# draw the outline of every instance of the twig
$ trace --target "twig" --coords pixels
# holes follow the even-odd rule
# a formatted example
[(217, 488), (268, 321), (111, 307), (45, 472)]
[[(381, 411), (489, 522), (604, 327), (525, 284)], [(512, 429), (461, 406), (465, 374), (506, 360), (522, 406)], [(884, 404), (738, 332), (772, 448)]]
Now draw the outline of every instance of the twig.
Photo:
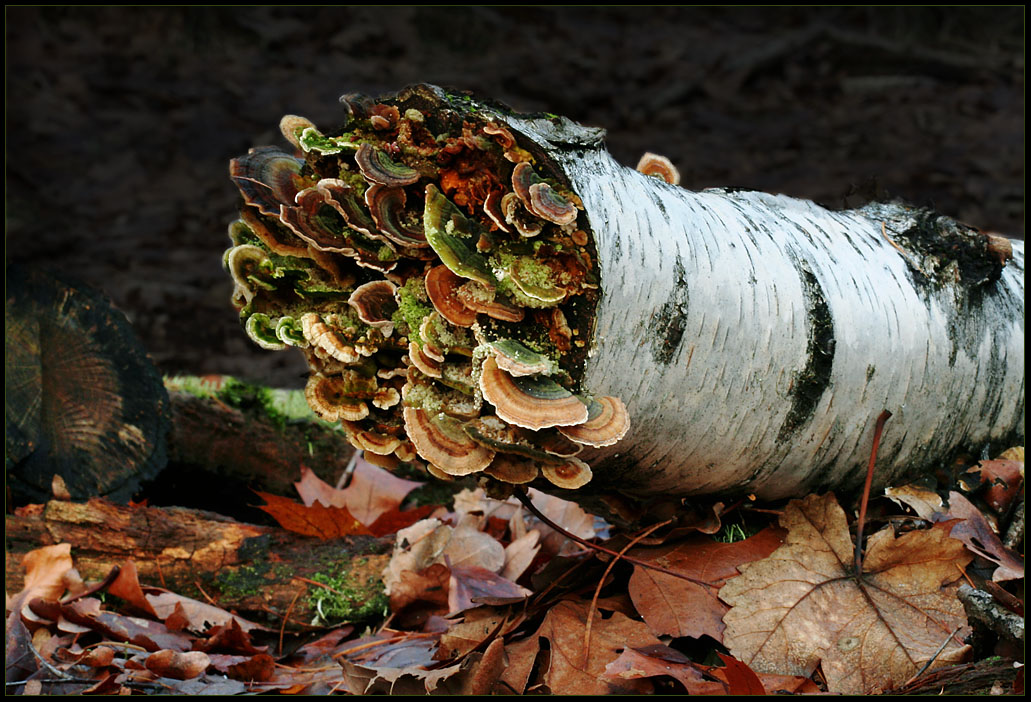
[(650, 526), (628, 542), (610, 562), (603, 573), (595, 590), (587, 615), (584, 639), (584, 647), (582, 667), (586, 669), (589, 655), (591, 634), (593, 625), (593, 617), (596, 610), (598, 598), (607, 577), (617, 562), (622, 558), (626, 552), (636, 544), (658, 529), (671, 523), (672, 519)]
[(971, 587), (976, 587), (963, 567), (956, 563), (953, 564), (967, 582)]
[(950, 640), (954, 637), (961, 627), (958, 627), (949, 634), (934, 654), (923, 666), (920, 670), (904, 683), (902, 687), (909, 685), (912, 683), (927, 671), (940, 654), (944, 651)]
[(862, 556), (863, 536), (866, 514), (872, 483), (877, 453), (885, 422), (893, 415), (890, 411), (884, 410), (877, 418), (870, 457), (861, 503), (857, 526), (855, 553), (855, 572), (857, 577), (862, 574)]
[(283, 618), (283, 622), (279, 632), (278, 649), (278, 654), (282, 657), (285, 628), (288, 622), (290, 613), (291, 613), (294, 606), (302, 591), (303, 590), (299, 589), (292, 600), (286, 611)]
[(30, 639), (25, 639), (25, 645), (36, 659), (47, 671), (65, 681), (69, 681), (83, 683), (93, 683), (93, 679), (87, 679), (79, 678), (56, 668), (43, 657), (35, 648)]
[(194, 580), (194, 584), (198, 589), (199, 592), (207, 599), (209, 603), (217, 607), (218, 603), (206, 592), (200, 584), (198, 580)]
[(693, 578), (677, 572), (637, 559), (621, 555), (620, 553), (597, 544), (592, 543), (567, 531), (555, 523), (538, 510), (526, 493), (518, 490), (513, 494), (530, 512), (544, 523), (562, 535), (589, 549), (602, 552), (615, 557), (622, 557), (625, 561), (641, 567), (659, 572), (684, 580), (709, 587), (714, 587), (711, 583)]

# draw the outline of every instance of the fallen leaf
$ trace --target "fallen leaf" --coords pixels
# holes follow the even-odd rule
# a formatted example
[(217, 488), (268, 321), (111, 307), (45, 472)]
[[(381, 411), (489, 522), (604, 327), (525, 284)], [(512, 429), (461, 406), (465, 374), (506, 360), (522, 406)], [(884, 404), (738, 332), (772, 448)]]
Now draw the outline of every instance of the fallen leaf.
[(442, 560), (447, 559), (446, 564), (451, 568), (457, 567), (482, 568), (496, 574), (503, 568), (505, 560), (505, 551), (503, 546), (493, 537), (477, 529), (469, 523), (463, 523), (454, 529), (446, 546), (439, 557)]
[(398, 478), (388, 471), (370, 463), (362, 457), (357, 457), (348, 487), (341, 489), (334, 488), (320, 479), (306, 466), (301, 467), (301, 480), (294, 485), (307, 507), (319, 502), (325, 506), (346, 508), (361, 524), (370, 525), (386, 513), (397, 510), (409, 492), (425, 483)]
[(423, 602), (431, 606), (432, 611), (446, 613), (448, 605), (448, 594), (450, 578), (450, 570), (442, 564), (436, 563), (418, 572), (408, 571), (402, 571), (399, 579), (392, 588), (390, 594), (390, 611), (397, 613), (415, 602)]
[(951, 527), (950, 537), (961, 541), (972, 552), (998, 565), (992, 576), (993, 582), (1024, 579), (1024, 562), (1021, 558), (1003, 546), (998, 536), (992, 529), (981, 512), (960, 493), (950, 492), (948, 514), (934, 516), (937, 521), (944, 521), (958, 519)]
[(505, 645), (505, 651), (508, 663), (499, 678), (506, 688), (512, 690), (518, 695), (522, 695), (525, 691), (541, 648), (538, 636), (534, 635), (522, 640)]
[[(527, 492), (532, 502), (547, 518), (567, 531), (583, 539), (591, 539), (598, 535), (595, 526), (597, 518), (583, 510), (578, 504), (531, 489)], [(544, 524), (534, 524), (542, 532), (541, 544), (543, 552), (555, 555), (565, 555), (583, 549), (581, 545), (571, 540)]]
[(404, 511), (392, 510), (381, 514), (374, 522), (366, 525), (373, 536), (383, 536), (395, 533), (400, 530), (406, 528), (419, 521), (426, 518), (435, 511), (438, 507), (434, 505), (425, 505)]
[[(810, 679), (800, 676), (789, 676), (761, 672), (757, 673), (753, 672), (760, 681), (767, 694), (822, 694), (821, 688)], [(701, 666), (702, 671), (711, 676), (730, 686), (729, 670), (726, 666), (722, 668)]]
[(7, 618), (5, 648), (5, 682), (10, 683), (25, 680), (38, 669), (39, 665), (36, 659), (30, 651), (31, 637), (20, 615), (15, 611)]
[(617, 658), (625, 648), (646, 646), (661, 643), (650, 632), (644, 623), (635, 621), (617, 612), (607, 619), (603, 619), (598, 611), (594, 611), (590, 642), (585, 655), (585, 635), (588, 605), (563, 600), (550, 609), (535, 636), (547, 638), (550, 642), (550, 665), (543, 679), (553, 694), (609, 694), (615, 692), (651, 692), (651, 684), (642, 680), (632, 680), (620, 683), (605, 675), (605, 667)]
[(344, 507), (328, 507), (316, 502), (309, 507), (289, 499), (267, 493), (256, 492), (268, 504), (257, 506), (272, 516), (283, 529), (306, 536), (316, 537), (325, 540), (334, 539), (352, 535), (371, 535), (371, 532)]
[(516, 602), (526, 598), (532, 592), (491, 571), (477, 566), (466, 567), (452, 566), (448, 593), (449, 615), (475, 607), (481, 599), (486, 598)]
[(219, 607), (171, 592), (160, 588), (148, 586), (144, 588), (145, 597), (154, 610), (158, 618), (164, 621), (174, 614), (187, 617), (187, 628), (195, 632), (205, 632), (214, 626), (226, 626), (233, 622), (246, 632), (256, 629), (264, 630), (264, 627), (254, 622), (229, 612)]
[(498, 638), (492, 641), (478, 660), (474, 660), (469, 667), (469, 673), (465, 678), (459, 693), (465, 696), (488, 695), (493, 691), (494, 687), (505, 667), (505, 651), (502, 639)]
[(695, 535), (678, 544), (657, 548), (635, 548), (628, 553), (633, 557), (708, 584), (693, 582), (635, 564), (628, 588), (635, 607), (655, 635), (696, 638), (707, 635), (722, 643), (724, 627), (723, 615), (730, 609), (718, 599), (718, 590), (729, 578), (739, 575), (738, 566), (767, 557), (782, 544), (784, 531), (774, 528), (767, 528), (745, 540), (732, 543), (715, 542), (711, 537)]
[(745, 664), (730, 656), (720, 653), (719, 657), (723, 662), (725, 667), (723, 671), (728, 684), (728, 694), (735, 695), (763, 695), (767, 694), (762, 682), (757, 674)]
[[(242, 627), (239, 620), (235, 618), (230, 618), (227, 624), (218, 624), (211, 628), (207, 633), (208, 638), (203, 641), (196, 641), (192, 649), (207, 652), (219, 651), (223, 653), (229, 652), (242, 655), (254, 655), (267, 652), (269, 646), (255, 646), (252, 642), (249, 634)], [(181, 604), (177, 602), (176, 607), (181, 609)], [(233, 617), (226, 611), (227, 616)]]
[(676, 650), (662, 644), (637, 648), (627, 648), (613, 661), (606, 666), (604, 675), (609, 678), (628, 680), (664, 676), (668, 676), (680, 682), (690, 695), (706, 695), (727, 694), (727, 685), (723, 682), (707, 680), (701, 667)]
[(540, 550), (540, 532), (534, 529), (527, 532), (507, 545), (504, 550), (504, 564), (500, 574), (504, 577), (514, 582), (518, 580), (531, 564)]
[(220, 654), (216, 655), (211, 655), (212, 665), (215, 669), (233, 679), (248, 682), (269, 682), (275, 678), (275, 660), (265, 652), (253, 655), (245, 656), (233, 656)]
[(65, 591), (65, 573), (73, 568), (73, 564), (70, 553), (71, 545), (67, 543), (62, 543), (31, 550), (22, 559), (22, 565), (25, 570), (25, 577), (23, 589), (7, 602), (7, 612), (20, 612), (27, 603), (37, 597), (49, 600), (58, 600)]
[(171, 631), (162, 623), (101, 610), (99, 601), (92, 598), (84, 598), (62, 607), (63, 614), (69, 621), (89, 628), (111, 639), (134, 644), (148, 651), (167, 649), (178, 651), (188, 651), (192, 646), (192, 638), (184, 634)]
[(505, 619), (505, 615), (492, 608), (484, 607), (467, 611), (463, 621), (453, 624), (446, 632), (441, 635), (439, 647), (436, 656), (439, 660), (447, 660), (461, 657), (471, 652), (485, 642), (491, 635), (496, 633)]
[[(541, 533), (541, 541), (544, 552), (554, 555), (571, 553), (580, 550), (580, 546), (527, 513), (521, 504), (514, 498), (504, 501), (488, 498), (482, 487), (475, 490), (463, 490), (454, 497), (454, 509), (458, 514), (479, 513), (508, 521), (519, 517)], [(531, 488), (526, 492), (534, 505), (549, 519), (567, 531), (583, 539), (591, 539), (598, 535), (595, 527), (596, 523), (604, 524), (603, 520), (587, 513), (577, 504)], [(521, 528), (511, 528), (513, 538), (518, 538), (525, 533)]]
[(138, 574), (134, 561), (128, 560), (120, 567), (118, 575), (108, 588), (109, 593), (124, 600), (137, 609), (153, 617), (158, 617), (152, 606), (146, 599), (138, 579)]
[(210, 657), (205, 653), (196, 651), (184, 652), (169, 650), (159, 650), (148, 657), (145, 663), (147, 669), (162, 677), (171, 678), (177, 680), (188, 680), (202, 675), (210, 663)]
[(885, 495), (897, 503), (912, 508), (920, 518), (929, 521), (936, 512), (941, 512), (944, 508), (943, 500), (935, 491), (919, 485), (912, 484), (899, 487), (890, 487), (885, 489)]
[(869, 537), (862, 577), (854, 577), (853, 550), (845, 515), (832, 494), (814, 495), (788, 503), (779, 522), (788, 530), (785, 544), (766, 559), (738, 567), (742, 574), (727, 581), (719, 596), (733, 608), (725, 615), (724, 642), (733, 656), (756, 671), (809, 677), (820, 664), (832, 694), (874, 694), (906, 681), (946, 643), (933, 665), (943, 665), (962, 659), (970, 649), (960, 643), (966, 622), (956, 591), (962, 568), (972, 559), (961, 543), (948, 537), (942, 528), (908, 532), (896, 539), (890, 527)]
[(1015, 460), (997, 459), (981, 461), (976, 469), (980, 472), (981, 484), (989, 484), (984, 494), (984, 498), (996, 513), (1001, 515), (1007, 512), (1015, 499), (1019, 496), (1023, 478), (1024, 460)]
[(386, 594), (392, 595), (395, 586), (400, 583), (404, 572), (418, 573), (436, 562), (442, 562), (441, 555), (451, 539), (452, 527), (443, 523), (436, 518), (422, 520), (396, 533), (395, 544), (391, 558), (384, 570), (383, 577)]

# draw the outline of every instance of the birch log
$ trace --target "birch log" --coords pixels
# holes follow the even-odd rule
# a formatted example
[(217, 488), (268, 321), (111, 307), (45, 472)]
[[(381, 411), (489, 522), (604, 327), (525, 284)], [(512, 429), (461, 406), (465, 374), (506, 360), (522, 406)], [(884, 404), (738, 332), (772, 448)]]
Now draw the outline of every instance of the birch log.
[[(862, 483), (876, 416), (886, 408), (894, 415), (882, 441), (876, 481), (883, 485), (937, 466), (955, 453), (1024, 440), (1023, 243), (986, 235), (935, 213), (889, 203), (839, 213), (788, 197), (721, 189), (691, 192), (617, 164), (602, 147), (603, 133), (551, 115), (522, 115), (429, 86), (418, 86), (377, 102), (351, 98), (346, 127), (324, 135), (303, 119), (284, 118), (284, 132), (306, 161), (259, 150), (234, 162), (232, 172), (244, 196), (247, 234), (237, 228), (226, 263), (237, 282), (236, 300), (253, 339), (306, 347), (316, 384), (309, 384), (316, 411), (342, 418), (361, 447), (421, 455), (436, 473), (483, 472), (499, 480), (525, 483), (528, 461), (560, 487), (563, 473), (591, 465), (594, 477), (585, 489), (644, 495), (689, 495), (750, 492), (769, 499)], [(283, 268), (274, 253), (290, 249), (336, 274), (330, 285), (362, 318), (341, 321), (325, 295), (302, 305), (274, 290), (283, 273), (262, 277), (253, 271)], [(346, 377), (373, 355), (380, 365), (367, 370), (386, 380), (391, 348), (406, 379), (397, 409), (381, 409), (370, 388), (361, 397), (329, 377)], [(444, 370), (465, 352), (472, 412), (432, 384), (460, 387)], [(402, 291), (424, 276), (433, 306), (413, 316)], [(456, 280), (458, 312), (434, 298), (434, 268)], [(620, 413), (624, 404), (631, 424), (598, 440), (586, 429)], [(392, 280), (396, 299), (377, 313), (373, 283)], [(331, 209), (339, 211), (344, 225), (326, 225)], [(578, 454), (559, 444), (570, 439), (586, 447)], [(412, 137), (422, 128), (434, 139)]]

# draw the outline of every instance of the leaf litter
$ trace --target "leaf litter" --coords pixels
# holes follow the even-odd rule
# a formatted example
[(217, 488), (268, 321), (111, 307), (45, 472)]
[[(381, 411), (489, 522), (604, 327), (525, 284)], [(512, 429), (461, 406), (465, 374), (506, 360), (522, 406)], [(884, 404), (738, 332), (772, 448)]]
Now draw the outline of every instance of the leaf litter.
[[(304, 469), (296, 486), (303, 503), (268, 495), (266, 509), (284, 528), (325, 540), (367, 535), (392, 541), (395, 550), (383, 575), (391, 615), (380, 629), (362, 633), (347, 623), (293, 644), (234, 612), (140, 582), (132, 561), (101, 583), (89, 585), (78, 579), (68, 544), (45, 547), (25, 556), (25, 589), (8, 600), (7, 677), (17, 691), (55, 694), (96, 693), (242, 694), (246, 692), (388, 694), (607, 694), (633, 692), (686, 692), (690, 694), (869, 693), (901, 688), (922, 671), (961, 662), (971, 650), (963, 641), (969, 630), (955, 591), (975, 553), (997, 580), (1023, 580), (1022, 560), (1001, 548), (991, 524), (1023, 494), (1014, 490), (1016, 470), (1011, 463), (982, 462), (979, 474), (991, 520), (960, 493), (949, 494), (947, 503), (925, 488), (897, 488), (887, 494), (922, 518), (901, 534), (889, 526), (868, 538), (862, 572), (857, 576), (847, 517), (832, 495), (795, 500), (782, 509), (779, 528), (760, 512), (752, 512), (750, 537), (719, 522), (741, 504), (687, 505), (684, 511), (711, 517), (683, 520), (632, 540), (617, 532), (603, 554), (583, 542), (605, 543), (610, 526), (575, 504), (530, 489), (528, 497), (543, 521), (514, 499), (496, 500), (479, 489), (457, 493), (453, 505), (401, 509), (406, 497), (418, 485), (359, 460), (347, 488), (334, 488)], [(119, 599), (102, 603), (105, 592)]]

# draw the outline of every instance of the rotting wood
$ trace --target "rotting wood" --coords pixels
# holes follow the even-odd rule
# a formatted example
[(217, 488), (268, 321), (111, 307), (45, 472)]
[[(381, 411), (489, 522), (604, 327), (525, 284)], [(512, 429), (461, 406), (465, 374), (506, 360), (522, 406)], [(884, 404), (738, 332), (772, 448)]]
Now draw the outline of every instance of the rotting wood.
[(215, 604), (278, 630), (289, 609), (288, 629), (293, 630), (311, 625), (317, 612), (308, 596), (316, 586), (307, 583), (320, 573), (347, 574), (357, 586), (376, 582), (389, 557), (390, 539), (355, 537), (326, 541), (301, 536), (276, 528), (239, 523), (212, 513), (188, 509), (124, 506), (97, 499), (84, 503), (54, 501), (21, 510), (21, 514), (6, 516), (5, 576), (7, 592), (19, 592), (25, 579), (20, 559), (29, 551), (49, 544), (70, 543), (75, 566), (85, 580), (100, 580), (115, 566), (134, 560), (142, 584), (160, 587), (201, 600), (212, 598)]

